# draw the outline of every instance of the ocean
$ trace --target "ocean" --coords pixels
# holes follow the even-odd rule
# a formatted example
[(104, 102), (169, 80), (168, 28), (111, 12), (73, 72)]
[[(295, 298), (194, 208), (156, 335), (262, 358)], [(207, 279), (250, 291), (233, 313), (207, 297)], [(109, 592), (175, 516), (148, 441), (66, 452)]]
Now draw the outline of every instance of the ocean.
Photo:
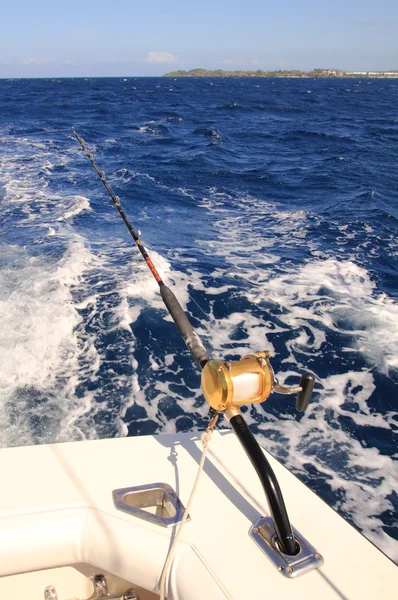
[(173, 289), (213, 358), (234, 359), (267, 348), (274, 353), (272, 364), (280, 382), (294, 385), (305, 369), (317, 375), (316, 391), (306, 414), (295, 413), (294, 397), (273, 395), (265, 404), (247, 407), (244, 415), (261, 444), (382, 550), (398, 563), (397, 433), (398, 429), (398, 80), (228, 78), (200, 79), (134, 78), (0, 80), (0, 307), (0, 405), (1, 447), (101, 438), (204, 430), (209, 412), (200, 391), (200, 374), (160, 299), (158, 288), (91, 165), (71, 133), (71, 126), (83, 137), (148, 250), (166, 283)]

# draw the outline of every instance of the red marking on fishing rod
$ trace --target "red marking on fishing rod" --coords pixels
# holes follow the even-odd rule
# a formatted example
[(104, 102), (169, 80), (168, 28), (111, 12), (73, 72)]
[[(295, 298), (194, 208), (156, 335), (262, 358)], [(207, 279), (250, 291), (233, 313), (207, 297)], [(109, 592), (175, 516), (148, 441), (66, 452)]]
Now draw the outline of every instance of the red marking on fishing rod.
[(147, 264), (151, 271), (154, 277), (159, 284), (160, 282), (161, 284), (162, 280), (154, 265), (148, 255), (145, 259)]

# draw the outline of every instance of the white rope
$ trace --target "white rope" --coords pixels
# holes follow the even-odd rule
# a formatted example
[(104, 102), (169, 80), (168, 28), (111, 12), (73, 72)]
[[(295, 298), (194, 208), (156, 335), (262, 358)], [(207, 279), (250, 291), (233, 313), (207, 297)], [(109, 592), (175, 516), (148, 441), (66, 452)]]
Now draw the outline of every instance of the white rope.
[(199, 483), (200, 476), (202, 472), (208, 449), (208, 444), (210, 440), (212, 432), (217, 421), (218, 415), (212, 418), (206, 430), (202, 435), (201, 438), (203, 450), (196, 477), (182, 520), (176, 532), (175, 537), (168, 554), (163, 570), (159, 586), (160, 600), (165, 600), (166, 596), (166, 581), (168, 577), (172, 561), (173, 560), (176, 548), (181, 536), (183, 528), (188, 517), (191, 506)]

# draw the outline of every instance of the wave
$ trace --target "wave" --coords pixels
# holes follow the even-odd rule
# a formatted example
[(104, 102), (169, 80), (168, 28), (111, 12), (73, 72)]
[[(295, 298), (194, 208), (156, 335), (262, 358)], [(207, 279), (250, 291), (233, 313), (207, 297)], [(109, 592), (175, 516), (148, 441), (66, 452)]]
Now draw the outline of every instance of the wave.
[(218, 144), (223, 140), (222, 135), (220, 131), (219, 131), (214, 127), (197, 127), (199, 128), (195, 129), (194, 134), (208, 138), (211, 142), (211, 144)]
[[(18, 246), (2, 246), (2, 255), (7, 258), (8, 266), (3, 266), (0, 272), (0, 293), (2, 309), (7, 316), (2, 322), (1, 330), (0, 362), (2, 366), (2, 382), (3, 390), (0, 413), (0, 421), (3, 431), (1, 446), (23, 445), (87, 437), (73, 423), (77, 417), (90, 409), (91, 400), (89, 395), (78, 400), (74, 395), (82, 373), (80, 363), (82, 350), (79, 346), (77, 331), (82, 321), (71, 301), (71, 287), (77, 284), (82, 274), (89, 267), (91, 255), (81, 240), (77, 239), (69, 244), (68, 249), (62, 259), (54, 264), (43, 258), (31, 256)], [(94, 346), (90, 345), (90, 351), (85, 353), (86, 360), (91, 353), (92, 365), (96, 362)]]

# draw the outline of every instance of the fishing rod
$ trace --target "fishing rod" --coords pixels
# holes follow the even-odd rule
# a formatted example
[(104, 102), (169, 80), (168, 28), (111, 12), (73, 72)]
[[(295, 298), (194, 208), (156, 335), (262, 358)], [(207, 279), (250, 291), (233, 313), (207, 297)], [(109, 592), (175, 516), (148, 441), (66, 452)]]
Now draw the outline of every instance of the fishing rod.
[(106, 180), (105, 173), (99, 169), (94, 160), (93, 154), (86, 147), (84, 141), (77, 133), (73, 126), (72, 131), (94, 168), (113, 202), (135, 242), (148, 267), (159, 286), (162, 299), (179, 330), (195, 361), (203, 368), (209, 358), (208, 354), (198, 335), (194, 330), (179, 302), (175, 295), (163, 281), (146, 250), (140, 238), (140, 236), (134, 229), (121, 206), (119, 197), (114, 194)]
[(296, 409), (302, 412), (306, 410), (314, 387), (315, 377), (313, 373), (307, 372), (301, 376), (299, 386), (291, 387), (280, 385), (269, 361), (271, 354), (267, 352), (259, 352), (245, 356), (237, 361), (211, 360), (208, 353), (191, 324), (175, 295), (163, 281), (155, 267), (138, 234), (129, 221), (120, 203), (120, 199), (114, 194), (106, 180), (105, 173), (99, 169), (94, 160), (93, 154), (87, 149), (83, 140), (72, 126), (72, 132), (94, 168), (128, 229), (159, 287), (162, 298), (167, 309), (177, 326), (194, 359), (202, 369), (201, 387), (206, 400), (210, 406), (211, 419), (218, 414), (225, 414), (258, 475), (265, 493), (280, 551), (289, 556), (297, 555), (299, 545), (294, 536), (278, 481), (270, 465), (258, 443), (247, 425), (240, 411), (240, 407), (252, 403), (260, 403), (268, 399), (272, 391), (283, 394), (297, 394)]

